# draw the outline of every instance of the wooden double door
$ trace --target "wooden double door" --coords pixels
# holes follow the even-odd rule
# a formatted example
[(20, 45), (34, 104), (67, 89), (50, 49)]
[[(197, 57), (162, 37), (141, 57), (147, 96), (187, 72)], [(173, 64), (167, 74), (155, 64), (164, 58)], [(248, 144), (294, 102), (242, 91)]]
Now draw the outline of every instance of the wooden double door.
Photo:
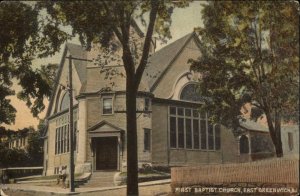
[(102, 137), (100, 138), (95, 138), (95, 153), (96, 157), (95, 158), (95, 162), (96, 170), (117, 170), (118, 168), (118, 138), (116, 137)]

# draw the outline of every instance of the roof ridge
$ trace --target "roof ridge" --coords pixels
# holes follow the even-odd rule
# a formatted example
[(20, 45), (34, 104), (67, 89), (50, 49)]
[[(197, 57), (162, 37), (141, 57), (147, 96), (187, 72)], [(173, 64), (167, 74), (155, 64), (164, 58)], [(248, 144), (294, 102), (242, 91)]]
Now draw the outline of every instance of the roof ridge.
[(185, 39), (187, 39), (187, 37), (189, 37), (193, 35), (194, 33), (195, 32), (190, 32), (192, 33), (189, 33), (178, 39), (172, 42), (161, 48), (161, 49), (154, 53), (153, 54), (152, 56), (158, 53), (171, 47), (175, 44)]
[[(158, 60), (160, 56), (164, 58), (169, 55), (170, 56), (163, 64), (159, 65), (159, 69), (162, 69), (160, 70), (156, 70), (158, 75), (159, 75), (155, 81), (151, 81), (153, 82), (153, 84), (149, 84), (150, 91), (152, 92), (157, 86), (161, 79), (167, 71), (172, 63), (182, 51), (184, 47), (191, 39), (193, 37), (196, 35), (195, 32), (191, 32), (173, 42), (156, 52), (149, 58), (150, 63), (151, 65), (151, 60), (158, 58)], [(167, 52), (167, 51), (171, 51), (171, 55), (167, 54), (163, 54)], [(147, 75), (148, 73), (146, 72), (145, 74)], [(158, 67), (155, 68), (158, 69)]]

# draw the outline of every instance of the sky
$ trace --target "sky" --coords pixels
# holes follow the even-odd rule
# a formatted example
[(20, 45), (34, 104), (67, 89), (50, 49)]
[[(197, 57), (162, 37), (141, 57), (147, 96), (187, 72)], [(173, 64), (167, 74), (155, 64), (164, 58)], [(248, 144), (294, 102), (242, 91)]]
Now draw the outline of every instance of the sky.
[[(172, 21), (171, 32), (172, 38), (166, 43), (169, 44), (189, 33), (191, 33), (195, 27), (198, 27), (203, 25), (201, 17), (201, 7), (200, 3), (203, 3), (203, 1), (195, 1), (191, 3), (190, 2), (190, 6), (186, 8), (175, 8), (172, 17)], [(34, 118), (25, 104), (25, 102), (18, 100), (16, 96), (12, 96), (8, 98), (10, 99), (12, 104), (17, 110), (15, 124), (7, 125), (2, 124), (0, 125), (13, 130), (21, 129), (27, 127), (32, 126), (36, 128), (39, 122), (39, 118)], [(60, 52), (51, 57), (44, 59), (36, 59), (33, 63), (34, 66), (38, 67), (41, 65), (51, 63), (55, 63), (59, 64), (61, 59), (64, 46), (62, 46)], [(12, 89), (15, 89), (16, 93), (21, 89), (15, 82)], [(46, 113), (47, 107), (39, 116), (40, 119), (44, 118)], [(157, 44), (156, 50), (158, 50), (166, 45)], [(70, 42), (74, 43), (79, 44), (78, 38), (77, 40), (76, 38), (70, 41)], [(48, 105), (48, 101), (46, 99), (44, 104)]]

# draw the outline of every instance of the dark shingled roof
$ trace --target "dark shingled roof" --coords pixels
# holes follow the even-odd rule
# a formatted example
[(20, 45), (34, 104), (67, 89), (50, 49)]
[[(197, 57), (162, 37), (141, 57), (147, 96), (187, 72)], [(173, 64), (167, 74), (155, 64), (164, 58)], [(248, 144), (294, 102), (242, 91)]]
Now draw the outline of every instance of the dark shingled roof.
[(169, 66), (179, 54), (188, 41), (194, 36), (194, 33), (190, 33), (163, 48), (156, 52), (150, 57), (149, 56), (148, 64), (144, 72), (143, 76), (143, 80), (147, 82), (151, 91), (152, 91), (156, 84), (164, 74), (167, 70)]
[[(149, 58), (149, 62), (144, 72), (141, 83), (145, 86), (149, 87), (150, 91), (153, 89), (166, 72), (171, 64), (180, 53), (184, 47), (193, 36), (197, 36), (194, 32), (186, 35), (156, 52)], [(62, 68), (61, 66), (63, 65), (65, 60), (64, 57), (67, 51), (74, 57), (85, 59), (87, 58), (87, 51), (80, 45), (69, 43), (67, 43), (64, 52), (56, 78), (57, 82), (61, 74)], [(83, 85), (81, 91), (82, 92), (84, 90), (87, 78), (86, 71), (87, 61), (73, 60), (75, 68), (78, 74), (79, 78)], [(51, 108), (53, 104), (53, 98), (55, 93), (51, 96), (50, 102), (46, 116), (49, 117)], [(55, 89), (58, 87), (58, 82), (55, 87)]]
[[(87, 58), (87, 53), (85, 49), (80, 45), (69, 43), (68, 44), (67, 42), (66, 47), (69, 51), (72, 56), (73, 57), (85, 59)], [(75, 68), (79, 76), (80, 81), (83, 83), (86, 81), (86, 71), (87, 61), (73, 60)]]

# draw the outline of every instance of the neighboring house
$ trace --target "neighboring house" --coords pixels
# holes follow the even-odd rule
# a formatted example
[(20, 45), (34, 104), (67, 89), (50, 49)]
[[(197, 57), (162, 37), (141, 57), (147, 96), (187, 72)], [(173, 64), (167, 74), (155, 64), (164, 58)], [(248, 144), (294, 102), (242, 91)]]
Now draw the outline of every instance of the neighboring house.
[(281, 128), (281, 142), (282, 140), (283, 153), (284, 157), (291, 156), (299, 157), (299, 125), (283, 125)]
[(8, 147), (11, 149), (15, 148), (16, 149), (22, 149), (26, 150), (26, 149), (28, 145), (28, 141), (29, 131), (28, 129), (23, 129), (25, 130), (15, 132), (7, 141), (8, 141)]
[(7, 135), (1, 135), (0, 138), (0, 143), (6, 143), (8, 140), (9, 139)]
[(237, 131), (235, 132), (239, 133), (236, 135), (237, 141), (237, 145), (239, 150), (238, 157), (238, 161), (241, 162), (245, 162), (258, 160), (273, 157), (275, 156), (275, 149), (272, 141), (270, 136), (268, 128), (256, 122), (249, 120), (245, 120), (247, 121), (240, 121), (240, 125)]
[[(219, 125), (214, 125), (208, 121), (207, 113), (199, 113), (197, 109), (203, 104), (201, 96), (196, 92), (196, 81), (202, 76), (198, 73), (190, 72), (190, 66), (187, 62), (191, 58), (195, 59), (201, 56), (199, 40), (195, 33), (190, 33), (156, 52), (152, 54), (138, 90), (137, 105), (138, 161), (140, 166), (146, 163), (156, 166), (192, 165), (229, 162), (235, 161), (238, 152), (232, 132)], [(108, 64), (100, 67), (91, 62), (73, 60), (73, 69), (74, 109), (74, 124), (76, 136), (75, 169), (76, 173), (104, 170), (117, 170), (122, 171), (126, 170), (126, 158), (127, 154), (126, 145), (126, 116), (125, 95), (126, 91), (125, 78), (119, 74), (106, 78), (106, 73), (101, 71), (106, 68), (113, 68), (119, 73), (124, 73), (123, 66)], [(101, 52), (94, 48), (89, 52), (85, 51), (80, 45), (67, 44), (59, 67), (54, 94), (51, 99), (47, 114), (48, 125), (45, 133), (44, 152), (44, 169), (45, 175), (57, 174), (59, 166), (69, 164), (69, 112), (69, 94), (59, 86), (67, 86), (69, 61), (64, 57), (70, 56), (86, 59), (92, 59)]]

